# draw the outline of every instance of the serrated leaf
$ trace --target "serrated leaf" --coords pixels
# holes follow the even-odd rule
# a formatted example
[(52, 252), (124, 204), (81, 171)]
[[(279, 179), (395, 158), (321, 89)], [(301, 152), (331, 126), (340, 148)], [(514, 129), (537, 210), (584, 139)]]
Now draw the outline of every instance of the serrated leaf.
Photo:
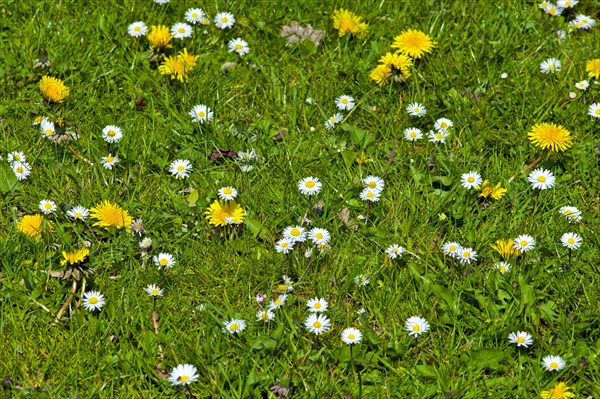
[(193, 190), (187, 197), (187, 202), (189, 207), (191, 208), (195, 207), (197, 202), (199, 198), (199, 194), (198, 190)]

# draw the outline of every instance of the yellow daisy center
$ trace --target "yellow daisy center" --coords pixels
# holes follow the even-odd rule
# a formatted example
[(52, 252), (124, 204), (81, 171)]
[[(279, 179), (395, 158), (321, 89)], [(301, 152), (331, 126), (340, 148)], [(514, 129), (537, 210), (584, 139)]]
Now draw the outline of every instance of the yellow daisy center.
[(313, 324), (314, 328), (320, 328), (322, 326), (321, 322), (317, 321), (316, 320)]
[(317, 302), (318, 303), (316, 303), (312, 306), (316, 309), (320, 309), (321, 308), (321, 304)]
[(291, 235), (295, 237), (300, 235), (300, 230), (296, 228), (292, 228), (294, 229), (291, 229), (290, 234)]
[(281, 247), (286, 248), (289, 246), (288, 242), (283, 242), (282, 244), (281, 242)]
[(471, 255), (469, 251), (464, 251), (463, 253), (463, 257), (468, 258), (466, 257), (470, 257), (470, 255)]
[(347, 104), (348, 103), (348, 99), (346, 98), (344, 98), (341, 100), (342, 104)]
[(315, 186), (315, 182), (311, 180), (312, 181), (307, 181), (305, 184), (307, 188), (313, 188)]
[(198, 13), (195, 13), (195, 12), (191, 14), (192, 18), (198, 18), (199, 14), (198, 16)]
[(274, 303), (276, 305), (281, 305), (282, 303), (281, 298), (280, 300), (279, 298), (275, 300)]
[(555, 67), (555, 65), (554, 64), (550, 64), (549, 66), (548, 64), (548, 69), (554, 69)]
[(116, 134), (117, 133), (113, 130), (108, 130), (110, 131), (106, 134), (110, 137), (114, 137)]
[(436, 139), (441, 140), (443, 138), (443, 134), (439, 133), (436, 133)]
[(185, 375), (184, 375), (180, 377), (179, 380), (181, 382), (185, 382), (189, 380), (189, 377)]
[(318, 239), (323, 239), (324, 237), (324, 235), (323, 234), (319, 232), (320, 233), (318, 233), (314, 236)]
[(178, 167), (177, 165), (177, 169), (179, 172), (184, 171), (185, 167), (183, 165), (179, 165)]
[(416, 331), (420, 331), (420, 326), (416, 324), (414, 326), (413, 324), (412, 330), (416, 332)]
[(440, 124), (441, 128), (445, 128), (444, 129), (448, 127), (448, 124), (445, 122), (443, 122)]
[(368, 191), (366, 196), (369, 198), (373, 198), (375, 195), (372, 191)]
[(521, 336), (520, 336), (515, 340), (519, 343), (523, 343), (525, 342), (525, 338)]
[(48, 128), (48, 129), (45, 130), (45, 134), (48, 136), (50, 136), (54, 134), (54, 131), (53, 130)]
[(457, 247), (456, 249), (456, 246), (452, 245), (449, 247), (449, 251), (452, 252), (456, 251)]
[[(502, 265), (500, 267), (500, 271), (504, 272), (505, 271), (507, 270), (506, 266)], [(518, 342), (522, 342), (520, 341), (518, 341), (522, 338), (519, 337), (517, 340)]]
[(51, 209), (52, 207), (53, 206), (49, 203), (45, 203), (44, 206), (45, 209)]
[(243, 45), (239, 43), (237, 43), (236, 42), (235, 47), (237, 50), (241, 50), (243, 47)]
[(198, 111), (197, 115), (202, 118), (205, 117), (205, 112), (203, 111)]
[(232, 194), (232, 189), (230, 188), (225, 188), (223, 191), (223, 192), (225, 195), (229, 195)]
[(420, 112), (420, 109), (418, 107), (414, 107), (416, 108), (413, 108), (413, 112), (416, 113)]
[(166, 258), (162, 258), (159, 260), (159, 264), (162, 265), (167, 265), (168, 263), (168, 259)]
[(134, 29), (137, 33), (138, 32), (141, 30), (141, 27), (139, 26), (135, 26)]
[(595, 109), (595, 113), (596, 115), (600, 115), (600, 107)]
[(570, 210), (566, 210), (565, 213), (567, 215), (568, 215), (572, 214), (572, 210), (568, 209)]
[(368, 184), (368, 187), (373, 189), (374, 188), (376, 187), (376, 183), (374, 181), (370, 181)]
[(95, 297), (93, 297), (89, 299), (89, 303), (93, 305), (98, 303), (98, 299)]
[(185, 28), (181, 27), (178, 29), (179, 34), (180, 33), (185, 33)]
[(569, 238), (568, 238), (567, 242), (572, 245), (573, 244), (575, 244), (575, 239), (571, 237)]
[(520, 246), (523, 247), (527, 246), (528, 245), (528, 241), (526, 240), (521, 240), (520, 242)]
[(24, 168), (19, 166), (19, 167), (16, 168), (17, 173), (22, 173), (24, 170)]
[(157, 295), (159, 294), (159, 290), (155, 288), (151, 290), (151, 294), (153, 295)]
[(113, 162), (114, 158), (115, 157), (109, 156), (107, 156), (106, 161), (108, 163), (109, 163)]
[(539, 176), (537, 179), (538, 182), (542, 183), (546, 181), (546, 177), (544, 176)]
[(264, 320), (268, 319), (269, 315), (268, 317), (268, 313), (264, 312), (261, 315), (261, 319)]
[(226, 23), (228, 22), (228, 18), (226, 17), (222, 17), (221, 20), (222, 23)]
[(469, 183), (473, 183), (475, 179), (473, 176), (469, 176), (467, 180)]
[(414, 138), (415, 137), (417, 136), (416, 132), (412, 131), (411, 133), (410, 131), (410, 137)]
[(230, 329), (233, 331), (239, 330), (238, 329), (239, 327), (237, 323), (233, 323), (230, 325)]
[(77, 218), (81, 218), (83, 216), (81, 212), (75, 212), (75, 217)]
[(554, 369), (558, 368), (558, 363), (553, 361), (553, 363), (552, 361), (549, 365), (550, 368)]

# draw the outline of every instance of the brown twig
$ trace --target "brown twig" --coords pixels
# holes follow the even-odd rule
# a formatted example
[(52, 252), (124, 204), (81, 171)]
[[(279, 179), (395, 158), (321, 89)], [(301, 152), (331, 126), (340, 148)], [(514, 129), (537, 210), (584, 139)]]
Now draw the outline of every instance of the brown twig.
[(539, 157), (526, 167), (517, 174), (508, 179), (508, 183), (509, 183), (517, 177), (527, 172), (537, 165), (542, 160), (543, 156), (543, 154), (542, 153)]
[(71, 292), (69, 296), (57, 314), (54, 322), (55, 324), (59, 322), (62, 316), (65, 312), (67, 308), (72, 300), (77, 290), (77, 281), (73, 279), (73, 283)]
[(94, 166), (93, 162), (92, 162), (80, 154), (74, 149), (70, 146), (72, 145), (67, 145), (68, 150), (73, 154), (79, 159), (84, 162), (93, 167)]

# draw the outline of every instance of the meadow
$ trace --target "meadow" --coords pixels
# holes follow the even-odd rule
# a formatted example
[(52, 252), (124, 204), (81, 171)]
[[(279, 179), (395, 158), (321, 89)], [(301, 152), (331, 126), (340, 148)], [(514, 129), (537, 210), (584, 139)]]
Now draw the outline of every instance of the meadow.
[(561, 0), (555, 4), (522, 0), (458, 2), (449, 0), (371, 1), (193, 1), (189, 0), (1, 1), (0, 95), (0, 379), (1, 398), (539, 398), (600, 398), (600, 218), (600, 137), (600, 61), (598, 25), (600, 6), (595, 0)]

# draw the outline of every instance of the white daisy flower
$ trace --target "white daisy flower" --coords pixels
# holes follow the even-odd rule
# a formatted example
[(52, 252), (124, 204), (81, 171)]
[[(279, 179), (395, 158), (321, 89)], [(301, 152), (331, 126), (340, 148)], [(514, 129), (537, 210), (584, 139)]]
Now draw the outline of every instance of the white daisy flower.
[(205, 18), (205, 14), (203, 10), (198, 8), (191, 8), (186, 11), (185, 16), (186, 21), (193, 24), (197, 24), (202, 22)]
[(250, 47), (249, 49), (248, 43), (240, 38), (236, 38), (229, 41), (228, 44), (229, 52), (235, 52), (239, 55), (242, 56), (247, 55), (250, 51)]
[(26, 162), (14, 161), (11, 166), (14, 173), (18, 180), (21, 181), (25, 180), (30, 176), (31, 172), (31, 166)]
[(409, 330), (409, 335), (416, 337), (428, 331), (430, 326), (426, 319), (422, 318), (418, 316), (413, 316), (406, 320), (405, 327), (408, 332)]
[(145, 292), (150, 296), (153, 297), (162, 296), (163, 294), (163, 290), (159, 287), (155, 285), (151, 284), (144, 288)]
[(453, 242), (447, 242), (449, 243), (445, 243), (442, 247), (442, 251), (447, 255), (456, 258), (458, 258), (462, 250), (462, 248), (459, 243)]
[(404, 136), (406, 140), (411, 141), (416, 141), (422, 138), (423, 136), (421, 130), (417, 128), (410, 127), (404, 130)]
[(434, 129), (438, 131), (442, 130), (444, 131), (453, 126), (453, 125), (452, 121), (446, 118), (440, 118), (435, 122), (434, 127)]
[(51, 140), (54, 139), (55, 131), (55, 127), (54, 123), (46, 119), (41, 122), (40, 127), (40, 131), (44, 137)]
[(495, 263), (494, 267), (503, 274), (506, 273), (510, 272), (511, 268), (511, 266), (508, 262), (502, 261)]
[(428, 141), (430, 142), (441, 143), (445, 143), (445, 140), (449, 135), (450, 134), (448, 130), (440, 130), (436, 131), (430, 130), (428, 136)]
[(321, 298), (313, 298), (307, 301), (307, 308), (308, 306), (310, 312), (314, 313), (327, 311), (328, 307), (328, 303), (325, 299)]
[(358, 329), (350, 327), (343, 330), (341, 334), (341, 338), (344, 343), (348, 345), (357, 344), (358, 342), (359, 344), (362, 339), (362, 333)]
[(268, 306), (268, 309), (272, 311), (273, 310), (278, 309), (286, 302), (287, 298), (287, 294), (284, 294), (280, 295), (276, 298), (271, 300)]
[(544, 368), (548, 371), (558, 371), (564, 368), (566, 364), (565, 360), (563, 359), (559, 356), (554, 356), (550, 355), (543, 358), (542, 361)]
[(216, 15), (214, 19), (215, 25), (215, 26), (220, 29), (226, 29), (230, 28), (234, 25), (236, 21), (233, 14), (232, 14), (228, 12), (222, 12), (217, 14)]
[(575, 86), (577, 89), (582, 90), (587, 90), (588, 86), (589, 88), (589, 83), (587, 80), (583, 80), (581, 81), (576, 83)]
[(165, 268), (171, 268), (176, 263), (175, 259), (172, 254), (166, 253), (161, 253), (158, 255), (153, 256), (153, 260), (156, 266), (160, 269), (164, 267)]
[(287, 293), (288, 291), (288, 293), (293, 291), (293, 282), (291, 278), (286, 275), (283, 275), (282, 278), (283, 282), (284, 280), (284, 286)]
[(229, 321), (226, 321), (223, 323), (226, 331), (232, 334), (238, 334), (242, 332), (246, 327), (246, 324), (244, 320), (240, 319), (233, 319)]
[(319, 335), (329, 330), (331, 325), (330, 319), (323, 315), (315, 313), (311, 313), (304, 322), (305, 326), (308, 330), (316, 335)]
[(211, 121), (213, 118), (213, 112), (210, 108), (203, 104), (198, 104), (200, 105), (195, 105), (189, 113), (192, 117), (192, 121), (195, 122), (203, 123)]
[(515, 249), (522, 253), (532, 250), (535, 246), (535, 241), (533, 237), (529, 235), (521, 235), (514, 239), (513, 245)]
[(145, 237), (140, 241), (139, 246), (142, 249), (148, 249), (152, 244), (152, 239), (149, 237)]
[(259, 310), (256, 315), (257, 321), (261, 321), (266, 322), (273, 320), (275, 318), (275, 314), (270, 310), (266, 309), (267, 310)]
[(544, 8), (543, 9), (546, 13), (552, 16), (560, 16), (564, 10), (564, 8), (560, 7), (557, 6), (551, 3), (547, 3), (549, 4)]
[(113, 166), (121, 160), (116, 156), (112, 156), (112, 154), (107, 155), (109, 156), (103, 157), (102, 158), (102, 163), (103, 167), (107, 169), (112, 170)]
[(327, 130), (331, 130), (335, 125), (343, 120), (343, 115), (339, 113), (337, 113), (332, 116), (328, 118), (325, 122), (325, 126)]
[(571, 250), (579, 248), (581, 246), (582, 238), (578, 234), (574, 233), (566, 233), (561, 236), (561, 239), (562, 245), (566, 247)]
[(379, 177), (370, 175), (368, 176), (362, 180), (363, 184), (368, 188), (379, 191), (383, 191), (385, 184), (383, 179)]
[(414, 116), (420, 117), (424, 116), (427, 112), (426, 108), (421, 104), (416, 102), (409, 104), (406, 109), (409, 115)]
[(305, 178), (298, 182), (298, 188), (302, 194), (307, 195), (313, 195), (317, 194), (321, 191), (322, 187), (322, 183), (320, 182), (318, 178), (314, 178), (311, 176)]
[(546, 74), (558, 72), (561, 70), (561, 63), (558, 59), (554, 58), (549, 58), (541, 63), (540, 65), (540, 69), (542, 73)]
[(177, 39), (179, 39), (188, 38), (192, 36), (192, 26), (188, 24), (184, 23), (176, 23), (171, 27), (170, 32), (173, 37)]
[(218, 190), (218, 195), (221, 200), (228, 200), (226, 201), (232, 200), (236, 198), (238, 193), (236, 189), (232, 187), (223, 187)]
[(579, 2), (579, 0), (558, 0), (557, 2), (557, 6), (564, 8), (571, 8), (578, 4)]
[(119, 142), (122, 138), (123, 137), (122, 132), (122, 130), (118, 127), (114, 125), (108, 125), (102, 129), (102, 136), (105, 141), (109, 143), (115, 143)]
[(461, 263), (465, 263), (469, 264), (473, 261), (477, 261), (477, 253), (471, 248), (469, 248), (461, 247), (461, 251), (459, 252), (457, 257)]
[(551, 188), (555, 185), (555, 178), (553, 174), (549, 170), (545, 170), (541, 168), (537, 168), (529, 174), (528, 179), (531, 184), (533, 189), (538, 189), (543, 190)]
[(330, 242), (331, 238), (330, 233), (326, 230), (321, 228), (317, 228), (315, 227), (308, 232), (308, 236), (311, 241), (316, 245), (326, 245)]
[(296, 242), (305, 242), (307, 237), (307, 233), (306, 231), (303, 227), (299, 226), (289, 226), (284, 229), (282, 233), (283, 237), (291, 241)]
[(56, 211), (57, 207), (54, 201), (53, 201), (45, 199), (40, 201), (39, 206), (39, 210), (40, 208), (41, 212), (47, 215)]
[(355, 105), (354, 98), (350, 96), (346, 95), (342, 95), (335, 100), (336, 107), (340, 110), (344, 110), (348, 111), (354, 108)]
[(470, 189), (479, 187), (482, 183), (483, 182), (482, 178), (480, 174), (474, 171), (470, 171), (470, 172), (462, 174), (461, 177), (461, 183), (464, 188)]
[(524, 331), (518, 331), (515, 333), (516, 332), (511, 332), (508, 337), (509, 342), (512, 343), (516, 344), (518, 348), (519, 347), (522, 346), (526, 348), (534, 343), (531, 335), (528, 333)]
[(374, 189), (368, 188), (367, 186), (360, 194), (360, 198), (364, 201), (376, 202), (380, 199), (381, 191)]
[(600, 118), (600, 103), (594, 103), (590, 105), (588, 111), (588, 115), (589, 115), (595, 118)]
[[(168, 381), (173, 385), (187, 385), (198, 380), (197, 368), (190, 364), (180, 364), (171, 371)], [(160, 0), (155, 0), (156, 3)], [(166, 0), (167, 3), (170, 0)], [(164, 4), (163, 2), (158, 4)]]
[(193, 168), (189, 160), (177, 159), (170, 164), (169, 172), (174, 175), (176, 179), (182, 178), (183, 179), (187, 178), (192, 171)]
[(84, 293), (83, 298), (83, 306), (89, 311), (100, 310), (104, 306), (105, 302), (104, 296), (100, 292), (94, 291), (89, 291)]
[(559, 212), (566, 217), (567, 220), (572, 223), (578, 222), (581, 220), (582, 216), (581, 217), (581, 212), (578, 208), (571, 206), (564, 206), (560, 208)]
[(170, 0), (152, 0), (157, 4), (162, 4), (160, 5), (166, 4), (170, 2)]
[(398, 257), (402, 257), (402, 255), (405, 251), (405, 249), (397, 244), (391, 244), (385, 251), (385, 252), (390, 259), (395, 259)]
[(592, 18), (586, 15), (580, 14), (578, 14), (573, 21), (570, 22), (570, 25), (579, 29), (588, 30), (592, 28), (596, 23), (596, 21)]
[(35, 117), (33, 122), (32, 125), (32, 126), (36, 126), (41, 125), (42, 122), (44, 121), (48, 121), (48, 117), (38, 116), (36, 117)]
[(7, 157), (7, 161), (11, 164), (15, 162), (26, 162), (26, 157), (24, 153), (19, 151), (14, 151), (10, 153), (9, 153)]
[(363, 287), (369, 284), (370, 281), (366, 275), (358, 275), (354, 278), (354, 282), (357, 286), (362, 287)]
[(128, 27), (128, 32), (130, 36), (135, 37), (140, 37), (146, 35), (148, 29), (147, 25), (143, 22), (142, 21), (138, 21), (138, 22), (131, 23)]
[(82, 220), (80, 221), (85, 221), (87, 217), (88, 217), (90, 212), (89, 209), (80, 205), (78, 205), (73, 207), (66, 212), (67, 216), (73, 219)]
[(286, 254), (293, 250), (293, 249), (295, 242), (292, 240), (284, 237), (276, 242), (275, 246), (276, 252), (282, 253)]

